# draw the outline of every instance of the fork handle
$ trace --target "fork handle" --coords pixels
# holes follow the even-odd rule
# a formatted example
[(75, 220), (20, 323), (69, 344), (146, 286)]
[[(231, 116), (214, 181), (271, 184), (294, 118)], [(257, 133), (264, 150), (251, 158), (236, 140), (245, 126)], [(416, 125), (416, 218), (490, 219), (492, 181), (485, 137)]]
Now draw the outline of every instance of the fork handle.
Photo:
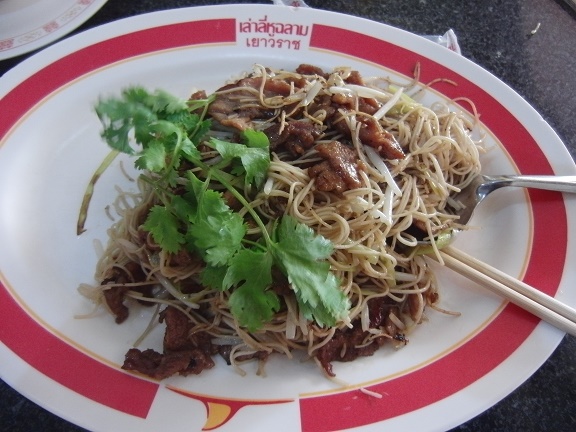
[(576, 193), (576, 176), (564, 176), (542, 175), (501, 175), (499, 176), (484, 176), (486, 180), (495, 183), (491, 186), (503, 187), (512, 186), (557, 191), (569, 193)]

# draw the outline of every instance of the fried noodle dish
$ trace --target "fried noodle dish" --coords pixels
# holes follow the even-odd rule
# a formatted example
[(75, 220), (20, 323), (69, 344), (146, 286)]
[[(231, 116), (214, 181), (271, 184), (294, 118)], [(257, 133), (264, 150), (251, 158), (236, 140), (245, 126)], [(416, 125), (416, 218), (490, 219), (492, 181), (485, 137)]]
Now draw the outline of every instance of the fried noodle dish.
[[(82, 284), (80, 292), (108, 308), (120, 325), (135, 307), (155, 306), (153, 324), (166, 326), (162, 352), (134, 347), (126, 353), (123, 368), (160, 380), (175, 375), (197, 374), (214, 366), (218, 354), (241, 373), (244, 361), (258, 361), (261, 367), (273, 353), (291, 357), (297, 354), (316, 362), (325, 375), (334, 377), (333, 362), (344, 362), (371, 355), (386, 343), (397, 348), (408, 343), (407, 335), (425, 320), (428, 308), (441, 310), (435, 278), (425, 254), (437, 254), (444, 238), (461, 227), (450, 209), (452, 196), (480, 172), (481, 140), (472, 138), (475, 118), (443, 102), (428, 107), (416, 101), (425, 87), (416, 78), (403, 86), (385, 78), (368, 78), (346, 66), (328, 73), (315, 66), (303, 64), (294, 71), (272, 69), (256, 64), (253, 70), (209, 95), (199, 90), (185, 101), (160, 90), (149, 92), (141, 87), (126, 88), (120, 96), (100, 100), (95, 109), (103, 125), (102, 137), (113, 150), (94, 178), (120, 153), (133, 154), (138, 174), (139, 193), (121, 193), (113, 207), (120, 216), (109, 230), (109, 242), (97, 265), (97, 285)], [(87, 209), (82, 210), (78, 228), (81, 233)], [(420, 247), (418, 240), (429, 239), (430, 246)]]

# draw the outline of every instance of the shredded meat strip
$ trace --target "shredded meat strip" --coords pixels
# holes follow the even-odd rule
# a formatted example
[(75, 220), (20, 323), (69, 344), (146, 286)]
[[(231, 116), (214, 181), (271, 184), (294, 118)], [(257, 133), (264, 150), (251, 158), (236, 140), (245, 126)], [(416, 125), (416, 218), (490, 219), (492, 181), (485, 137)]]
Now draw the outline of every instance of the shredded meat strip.
[[(115, 321), (119, 324), (125, 321), (129, 315), (129, 308), (124, 304), (126, 292), (130, 290), (141, 292), (145, 296), (150, 296), (152, 287), (151, 286), (135, 287), (129, 288), (125, 286), (114, 286), (107, 289), (103, 290), (104, 299), (109, 309), (115, 316)], [(145, 276), (138, 264), (134, 262), (130, 262), (123, 267), (125, 268), (114, 267), (110, 276), (100, 284), (104, 286), (110, 284), (124, 284), (132, 282), (136, 282), (145, 280)]]
[(143, 351), (133, 348), (128, 351), (122, 368), (139, 372), (156, 379), (163, 379), (176, 374), (184, 375), (199, 374), (204, 370), (212, 368), (215, 364), (211, 356), (218, 351), (212, 345), (210, 335), (204, 332), (191, 333), (193, 325), (185, 314), (172, 307), (168, 307), (161, 313), (160, 321), (166, 323), (166, 328), (163, 345), (164, 353), (159, 353), (150, 349)]
[(368, 301), (368, 305), (370, 313), (370, 328), (382, 328), (388, 336), (378, 337), (367, 343), (365, 342), (370, 333), (363, 330), (359, 319), (355, 320), (352, 328), (337, 329), (331, 340), (317, 351), (316, 356), (325, 372), (330, 376), (335, 376), (332, 365), (333, 361), (347, 362), (352, 361), (360, 357), (371, 356), (391, 338), (402, 344), (407, 343), (407, 339), (398, 330), (396, 326), (390, 319), (390, 313), (398, 313), (397, 308), (389, 305), (386, 298), (375, 298)]
[[(194, 325), (184, 313), (169, 305), (160, 315), (160, 322), (166, 323), (166, 328), (163, 343), (163, 352), (160, 353), (152, 349), (140, 350), (132, 347), (126, 354), (122, 369), (135, 371), (155, 379), (161, 380), (177, 374), (185, 376), (193, 374), (198, 375), (203, 371), (214, 367), (215, 363), (212, 357), (216, 354), (220, 354), (229, 365), (232, 346), (228, 345), (216, 345), (212, 343), (213, 336), (204, 331), (194, 331)], [(236, 361), (244, 361), (252, 359), (264, 360), (269, 356), (269, 352), (261, 351), (238, 357)]]

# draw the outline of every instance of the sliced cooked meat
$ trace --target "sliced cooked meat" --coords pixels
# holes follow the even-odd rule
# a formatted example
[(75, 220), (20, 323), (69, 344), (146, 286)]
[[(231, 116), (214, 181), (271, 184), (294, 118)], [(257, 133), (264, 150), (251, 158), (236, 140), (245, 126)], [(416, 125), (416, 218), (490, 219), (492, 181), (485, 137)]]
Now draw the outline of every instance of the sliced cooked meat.
[(115, 316), (115, 323), (120, 324), (128, 318), (129, 314), (129, 308), (124, 304), (125, 296), (126, 292), (128, 291), (128, 287), (119, 286), (115, 286), (110, 288), (103, 291), (104, 298), (109, 309)]
[[(207, 113), (224, 126), (232, 127), (241, 130), (250, 128), (252, 119), (269, 119), (274, 116), (275, 110), (271, 108), (256, 106), (254, 104), (246, 103), (246, 100), (257, 98), (262, 84), (262, 77), (248, 77), (227, 85), (217, 90), (215, 99), (210, 105)], [(289, 95), (291, 90), (291, 86), (289, 82), (281, 80), (266, 80), (263, 89), (265, 97), (281, 96), (285, 97)]]
[[(134, 348), (127, 351), (122, 369), (135, 371), (159, 380), (178, 374), (185, 376), (192, 374), (198, 374), (207, 369), (211, 369), (215, 365), (212, 355), (219, 354), (230, 364), (231, 345), (217, 345), (212, 343), (212, 337), (209, 333), (202, 331), (194, 331), (194, 325), (184, 313), (173, 307), (169, 306), (160, 315), (160, 321), (165, 323), (166, 327), (163, 345), (163, 354), (151, 349), (141, 350)], [(253, 359), (264, 360), (269, 356), (269, 352), (261, 351), (237, 357), (235, 361), (245, 361)]]
[(125, 358), (123, 369), (137, 371), (156, 379), (163, 379), (176, 374), (185, 375), (201, 373), (203, 370), (212, 368), (215, 364), (211, 356), (217, 352), (217, 348), (211, 344), (211, 336), (205, 332), (192, 333), (193, 325), (185, 314), (173, 307), (167, 307), (160, 315), (160, 322), (164, 322), (166, 326), (162, 354), (150, 349), (143, 351), (136, 349), (129, 350)]
[(399, 332), (397, 328), (390, 318), (390, 313), (398, 313), (397, 308), (390, 306), (386, 297), (370, 299), (368, 305), (370, 313), (370, 328), (376, 329), (381, 328), (389, 337), (384, 336), (376, 338), (371, 341), (367, 340), (370, 333), (362, 330), (360, 319), (354, 320), (352, 328), (337, 329), (332, 339), (318, 350), (316, 357), (325, 371), (330, 376), (335, 376), (332, 367), (332, 362), (336, 361), (345, 362), (353, 361), (359, 357), (371, 356), (391, 338), (398, 342), (407, 343), (407, 341), (403, 334)]
[(368, 145), (376, 150), (383, 158), (390, 159), (403, 159), (405, 156), (404, 152), (395, 137), (389, 132), (383, 129), (373, 117), (363, 117), (359, 119), (360, 125), (359, 137), (363, 144)]
[(277, 150), (280, 146), (289, 151), (294, 156), (298, 156), (302, 154), (313, 146), (315, 141), (322, 133), (320, 129), (314, 124), (305, 120), (294, 120), (288, 122), (283, 128), (277, 123), (268, 128), (263, 132), (268, 136), (270, 143), (271, 150)]
[(378, 111), (379, 107), (378, 103), (375, 99), (369, 98), (359, 98), (344, 94), (339, 93), (335, 94), (331, 97), (331, 101), (336, 105), (344, 108), (348, 110), (354, 110), (368, 114), (373, 115)]
[(346, 83), (351, 84), (365, 86), (365, 83), (359, 71), (353, 70), (352, 70), (347, 78), (345, 79)]
[(136, 371), (156, 379), (161, 380), (177, 374), (183, 375), (198, 374), (205, 370), (213, 367), (214, 363), (210, 356), (199, 349), (174, 352), (162, 354), (150, 349), (143, 351), (133, 348), (127, 352), (122, 369)]
[[(362, 97), (356, 98), (340, 94), (333, 95), (333, 101), (339, 104), (348, 105), (350, 109), (356, 109), (356, 104), (358, 111), (372, 115), (378, 110), (380, 106), (376, 99), (372, 98), (366, 98)], [(352, 70), (349, 75), (345, 80), (346, 83), (355, 85), (364, 86), (366, 85), (359, 71)], [(342, 97), (346, 98), (349, 100), (342, 99)]]
[(204, 332), (193, 332), (194, 325), (184, 313), (173, 307), (167, 307), (160, 315), (160, 322), (164, 322), (166, 325), (164, 340), (164, 352), (180, 351), (200, 348), (209, 355), (214, 353), (210, 335)]
[[(126, 292), (130, 289), (124, 286), (114, 286), (104, 290), (103, 291), (104, 298), (109, 309), (115, 316), (115, 321), (119, 324), (125, 321), (129, 315), (129, 308), (124, 304)], [(114, 267), (110, 276), (100, 284), (104, 286), (110, 284), (119, 285), (127, 283), (141, 281), (145, 280), (145, 276), (138, 264), (130, 261), (124, 268)], [(150, 295), (151, 287), (146, 286), (141, 288), (135, 287), (129, 288), (135, 291), (138, 291), (145, 295)]]
[[(373, 148), (385, 159), (403, 159), (405, 156), (404, 151), (394, 136), (389, 132), (383, 129), (375, 118), (368, 116), (358, 116), (357, 119), (359, 130), (359, 138), (362, 143)], [(329, 121), (331, 126), (345, 136), (351, 139), (351, 132), (347, 123), (340, 112), (335, 111)], [(349, 105), (341, 105), (340, 109), (346, 112), (350, 111)]]
[(303, 75), (316, 75), (324, 77), (328, 77), (327, 76), (323, 70), (319, 67), (313, 65), (307, 64), (301, 64), (296, 68), (296, 72)]
[(309, 168), (308, 171), (310, 177), (315, 179), (317, 189), (321, 191), (332, 191), (337, 193), (341, 193), (347, 190), (358, 188), (362, 185), (359, 177), (357, 160), (355, 152), (351, 149), (338, 141), (332, 141), (327, 143), (323, 143), (316, 146), (319, 155), (326, 160)]

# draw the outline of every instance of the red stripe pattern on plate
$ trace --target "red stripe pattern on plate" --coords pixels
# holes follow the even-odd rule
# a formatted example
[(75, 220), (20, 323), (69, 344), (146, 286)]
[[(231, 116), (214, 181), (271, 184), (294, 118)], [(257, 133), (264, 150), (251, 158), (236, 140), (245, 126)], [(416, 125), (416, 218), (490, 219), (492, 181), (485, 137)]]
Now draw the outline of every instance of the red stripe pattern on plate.
[(213, 43), (235, 42), (236, 38), (234, 19), (218, 19), (172, 24), (134, 32), (99, 42), (81, 49), (48, 65), (18, 85), (3, 98), (0, 104), (2, 108), (2, 117), (0, 121), (0, 137), (4, 136), (23, 114), (52, 92), (79, 77), (100, 68), (135, 56), (179, 47)]
[(45, 375), (62, 385), (96, 402), (134, 416), (146, 418), (158, 389), (158, 384), (140, 379), (112, 368), (88, 356), (51, 333), (34, 320), (15, 302), (6, 289), (0, 289), (0, 316), (5, 318), (0, 329), (0, 340), (27, 363)]
[[(354, 391), (300, 399), (302, 429), (306, 431), (329, 431), (369, 424), (404, 414), (443, 399), (479, 379), (503, 361), (526, 339), (537, 323), (537, 319), (513, 306), (508, 307), (481, 333), (449, 355), (421, 369), (403, 376), (368, 388), (384, 395), (379, 399)], [(146, 416), (158, 386), (115, 370), (83, 354), (43, 328), (19, 306), (5, 289), (0, 289), (0, 311), (12, 324), (0, 327), (0, 340), (32, 366), (60, 383), (85, 396), (118, 410), (142, 417)], [(100, 42), (77, 51), (45, 67), (8, 93), (0, 103), (3, 114), (0, 124), (0, 136), (4, 136), (29, 109), (52, 92), (81, 76), (102, 67), (134, 56), (182, 46), (206, 43), (235, 42), (235, 19), (219, 19), (175, 24), (139, 31)], [(436, 88), (448, 97), (470, 97), (482, 114), (482, 120), (505, 145), (521, 172), (529, 173), (552, 174), (552, 169), (536, 142), (518, 120), (490, 95), (472, 82), (430, 59), (376, 38), (344, 29), (314, 24), (309, 46), (341, 53), (373, 62), (410, 76), (417, 60), (422, 65), (421, 81), (426, 82), (440, 77), (457, 81), (458, 87), (440, 83)], [(525, 281), (552, 295), (556, 292), (562, 274), (567, 245), (566, 240), (567, 227), (565, 207), (560, 195), (548, 192), (534, 191), (530, 193), (534, 215), (534, 241)], [(81, 364), (84, 370), (74, 377), (61, 364)], [(21, 342), (27, 340), (41, 341), (33, 348)], [(138, 407), (134, 409), (135, 399), (142, 398)], [(556, 246), (552, 249), (547, 247), (550, 241)]]
[[(79, 351), (44, 328), (25, 312), (12, 297), (5, 287), (0, 286), (0, 316), (4, 317), (4, 322), (0, 327), (0, 339), (8, 348), (37, 370), (77, 393), (116, 410), (142, 418), (146, 417), (157, 392), (158, 384), (143, 380), (112, 368)], [(51, 63), (28, 78), (9, 92), (0, 102), (0, 137), (4, 137), (24, 115), (45, 97), (76, 79), (99, 68), (139, 55), (185, 46), (214, 43), (235, 42), (235, 19), (214, 19), (166, 25), (130, 33), (87, 46)]]
[[(423, 368), (398, 378), (366, 388), (382, 395), (381, 399), (355, 391), (305, 398), (300, 399), (302, 431), (335, 431), (378, 422), (422, 408), (449, 396), (478, 380), (500, 364), (522, 344), (534, 329), (539, 320), (514, 305), (507, 305), (504, 310), (486, 329), (453, 352)], [(312, 31), (310, 47), (337, 52), (376, 63), (411, 77), (417, 61), (421, 64), (420, 81), (426, 83), (438, 78), (443, 78), (456, 82), (457, 86), (439, 83), (433, 87), (450, 98), (464, 97), (473, 100), (485, 123), (504, 145), (521, 171), (525, 173), (553, 174), (552, 168), (535, 140), (519, 121), (491, 95), (464, 77), (426, 57), (380, 39), (340, 28), (315, 24)], [(533, 247), (524, 281), (552, 295), (557, 291), (563, 271), (567, 245), (567, 228), (566, 211), (561, 194), (541, 191), (530, 191), (534, 222)]]

